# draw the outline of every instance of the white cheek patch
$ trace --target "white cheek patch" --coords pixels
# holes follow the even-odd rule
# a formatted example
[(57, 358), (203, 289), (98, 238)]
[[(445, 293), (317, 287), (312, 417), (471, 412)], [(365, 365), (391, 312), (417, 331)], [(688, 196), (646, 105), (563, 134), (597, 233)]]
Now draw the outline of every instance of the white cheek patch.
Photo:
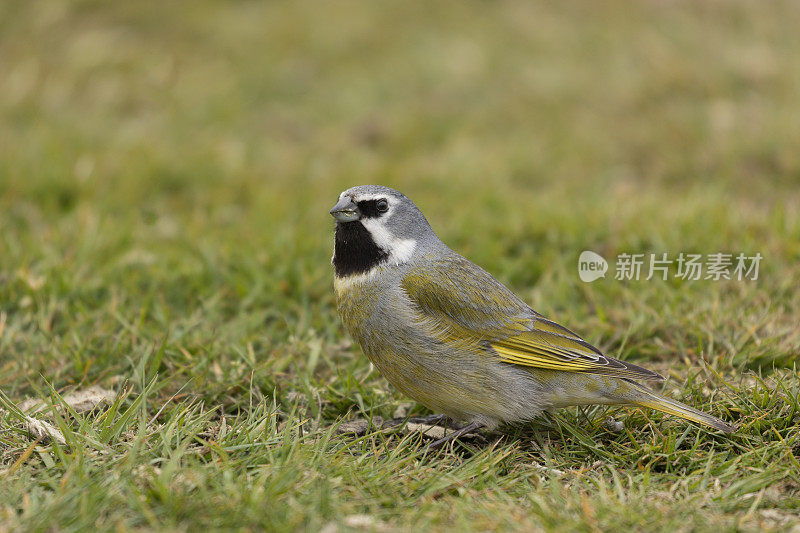
[(365, 228), (369, 231), (376, 245), (389, 253), (388, 262), (397, 265), (404, 263), (410, 260), (416, 247), (417, 243), (415, 239), (403, 239), (397, 238), (390, 233), (379, 219), (373, 219), (365, 218), (360, 221)]
[(411, 259), (417, 244), (415, 239), (396, 239), (393, 251), (390, 255), (390, 260), (394, 259), (397, 264), (405, 263)]

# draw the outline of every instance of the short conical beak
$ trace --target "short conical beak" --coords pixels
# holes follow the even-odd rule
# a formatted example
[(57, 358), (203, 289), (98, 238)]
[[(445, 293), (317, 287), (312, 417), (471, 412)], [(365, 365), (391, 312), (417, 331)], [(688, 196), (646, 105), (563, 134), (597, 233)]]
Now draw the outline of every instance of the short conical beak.
[(357, 206), (349, 196), (345, 196), (340, 198), (337, 204), (330, 210), (330, 214), (339, 222), (350, 222), (356, 220), (361, 216)]

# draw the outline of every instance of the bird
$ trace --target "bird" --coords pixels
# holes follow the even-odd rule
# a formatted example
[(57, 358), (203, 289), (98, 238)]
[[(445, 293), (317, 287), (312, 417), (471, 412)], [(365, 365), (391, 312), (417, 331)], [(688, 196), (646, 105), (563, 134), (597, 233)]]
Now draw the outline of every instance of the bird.
[(435, 448), (471, 431), (496, 429), (500, 424), (524, 423), (552, 410), (577, 405), (630, 405), (654, 409), (730, 434), (737, 428), (725, 421), (660, 394), (639, 382), (665, 380), (660, 374), (635, 364), (610, 357), (569, 329), (538, 313), (488, 272), (456, 252), (439, 239), (421, 210), (404, 194), (382, 185), (359, 185), (343, 191), (330, 213), (335, 220), (333, 264), (336, 307), (344, 326), (377, 370), (399, 391), (433, 411), (465, 425), (429, 446)]

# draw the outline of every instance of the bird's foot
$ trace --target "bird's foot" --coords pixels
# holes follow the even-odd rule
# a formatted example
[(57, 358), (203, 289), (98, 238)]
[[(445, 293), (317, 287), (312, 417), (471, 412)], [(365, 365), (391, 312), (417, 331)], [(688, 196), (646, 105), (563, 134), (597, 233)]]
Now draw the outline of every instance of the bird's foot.
[(439, 425), (444, 423), (448, 426), (452, 427), (456, 424), (451, 420), (449, 420), (447, 416), (443, 414), (437, 414), (421, 417), (414, 417), (408, 418), (409, 422), (420, 424), (435, 425)]
[(437, 414), (421, 417), (411, 417), (395, 418), (386, 421), (381, 424), (381, 427), (385, 428), (399, 426), (407, 423), (416, 424), (421, 424), (431, 426), (443, 426), (458, 429), (460, 426), (443, 414)]
[[(480, 423), (473, 422), (460, 428), (428, 445), (425, 449), (425, 454), (439, 449), (451, 442), (469, 433), (471, 433), (483, 427)], [(485, 441), (485, 438), (481, 435), (478, 436)]]

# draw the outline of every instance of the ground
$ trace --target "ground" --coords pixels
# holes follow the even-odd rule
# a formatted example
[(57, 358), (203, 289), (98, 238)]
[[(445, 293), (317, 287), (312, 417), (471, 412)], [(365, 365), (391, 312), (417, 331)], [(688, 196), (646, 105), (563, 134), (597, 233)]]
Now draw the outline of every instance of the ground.
[[(800, 379), (797, 364), (800, 305), (800, 98), (800, 8), (796, 2), (468, 2), (176, 2), (12, 1), (0, 5), (0, 404), (0, 530), (375, 530), (623, 530), (797, 530), (800, 510)], [(386, 384), (344, 332), (333, 306), (331, 256), (333, 223), (327, 212), (341, 190), (365, 182), (398, 187), (418, 203), (444, 241), (497, 276), (540, 312), (565, 324), (611, 354), (667, 374), (664, 393), (740, 425), (730, 437), (648, 410), (629, 408), (576, 408), (423, 458), (419, 433), (371, 430), (362, 437), (337, 433), (338, 424), (401, 412), (429, 414)], [(757, 280), (616, 280), (613, 264), (605, 278), (587, 284), (578, 278), (578, 255), (585, 249), (611, 259), (621, 254), (762, 253)], [(91, 387), (110, 392), (110, 399), (91, 410), (79, 409), (64, 396)], [(53, 429), (36, 431), (27, 415)], [(34, 412), (37, 398), (52, 407)]]

